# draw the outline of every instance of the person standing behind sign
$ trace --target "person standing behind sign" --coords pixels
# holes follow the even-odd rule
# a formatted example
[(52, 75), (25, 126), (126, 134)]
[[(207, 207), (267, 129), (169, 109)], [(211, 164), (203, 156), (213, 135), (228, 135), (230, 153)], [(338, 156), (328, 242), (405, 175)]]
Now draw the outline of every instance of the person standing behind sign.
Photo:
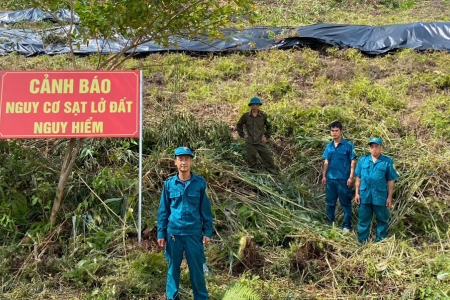
[(376, 237), (375, 242), (379, 242), (386, 237), (388, 224), (389, 210), (392, 206), (394, 187), (395, 180), (399, 178), (394, 166), (393, 160), (389, 157), (382, 154), (383, 146), (382, 138), (374, 137), (368, 142), (370, 153), (361, 157), (357, 164), (355, 173), (356, 177), (355, 188), (355, 202), (359, 205), (358, 214), (358, 241), (361, 243), (367, 242), (369, 236), (372, 219), (375, 213), (377, 223), (376, 228)]
[(192, 173), (191, 169), (194, 154), (188, 147), (178, 147), (174, 153), (178, 174), (166, 180), (164, 184), (159, 207), (157, 225), (158, 223), (157, 242), (160, 247), (165, 247), (165, 256), (168, 261), (168, 273), (166, 289), (167, 296), (169, 300), (179, 299), (179, 291), (180, 269), (184, 254), (187, 260), (193, 292), (194, 300), (208, 300), (208, 294), (202, 266), (206, 261), (203, 244), (210, 243), (213, 231), (213, 220), (210, 201), (206, 193), (206, 182), (204, 178)]
[[(245, 139), (247, 159), (250, 169), (255, 170), (257, 163), (257, 159), (258, 153), (261, 158), (266, 168), (271, 174), (278, 175), (279, 171), (274, 162), (271, 151), (267, 145), (267, 140), (271, 137), (272, 131), (272, 124), (266, 114), (259, 109), (262, 103), (259, 97), (253, 97), (247, 106), (251, 106), (251, 110), (242, 115), (237, 124), (237, 130), (240, 137)], [(245, 131), (243, 130), (245, 125)]]

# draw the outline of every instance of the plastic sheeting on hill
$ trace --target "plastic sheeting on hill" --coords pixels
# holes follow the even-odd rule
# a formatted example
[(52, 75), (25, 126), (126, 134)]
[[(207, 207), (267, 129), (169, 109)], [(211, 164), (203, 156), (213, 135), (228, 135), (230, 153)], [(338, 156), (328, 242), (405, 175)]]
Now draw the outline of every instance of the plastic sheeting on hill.
[[(418, 23), (377, 26), (325, 24), (317, 24), (308, 26), (287, 28), (275, 27), (254, 27), (240, 31), (233, 29), (223, 29), (224, 38), (211, 41), (204, 37), (200, 37), (194, 40), (190, 40), (175, 36), (171, 40), (176, 46), (163, 47), (153, 42), (148, 42), (139, 46), (133, 51), (137, 54), (146, 54), (171, 51), (185, 51), (197, 53), (211, 53), (241, 51), (254, 51), (272, 49), (286, 49), (304, 46), (327, 45), (336, 46), (340, 48), (348, 47), (358, 49), (364, 53), (372, 55), (379, 55), (397, 49), (409, 48), (419, 50), (450, 50), (450, 22), (426, 22)], [(0, 55), (7, 55), (13, 52), (17, 52), (26, 56), (45, 54), (49, 55), (69, 53), (70, 49), (69, 45), (52, 42), (60, 39), (54, 39), (54, 37), (62, 34), (69, 27), (60, 27), (41, 31), (9, 29), (0, 29)], [(111, 40), (97, 40), (93, 39), (84, 44), (80, 42), (73, 46), (76, 54), (111, 53), (118, 53), (128, 44), (127, 40), (121, 37)], [(17, 12), (13, 17), (14, 11), (4, 18), (10, 20), (25, 20), (25, 14), (31, 22), (48, 18), (44, 13), (26, 11)], [(272, 37), (288, 32), (291, 37), (279, 40)], [(71, 17), (69, 12), (61, 10), (61, 16)], [(3, 15), (0, 11), (0, 21)], [(75, 26), (74, 30), (79, 30)]]
[[(54, 16), (39, 9), (31, 8), (33, 9), (29, 9), (17, 11), (12, 11), (0, 12), (0, 24), (14, 24), (20, 22), (30, 22), (47, 21), (56, 22)], [(59, 19), (65, 21), (71, 21), (71, 11), (64, 9), (59, 9), (54, 15)], [(79, 17), (74, 13), (73, 18), (74, 23), (79, 23)]]
[(290, 48), (294, 46), (322, 43), (340, 47), (349, 47), (358, 49), (367, 54), (378, 55), (397, 49), (413, 49), (422, 51), (431, 49), (450, 51), (450, 22), (420, 22), (418, 23), (402, 24), (381, 26), (346, 25), (324, 24), (319, 24), (297, 28), (298, 37), (289, 38), (276, 45), (279, 48)]

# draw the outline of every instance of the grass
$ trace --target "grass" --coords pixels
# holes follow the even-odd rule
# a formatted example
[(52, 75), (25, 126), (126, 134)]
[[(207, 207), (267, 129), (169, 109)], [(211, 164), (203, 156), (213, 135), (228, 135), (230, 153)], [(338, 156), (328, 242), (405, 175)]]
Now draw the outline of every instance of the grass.
[(407, 0), (333, 0), (330, 1), (322, 0), (309, 0), (305, 1), (297, 0), (274, 0), (272, 1), (256, 1), (260, 3), (256, 21), (260, 25), (283, 26), (302, 26), (318, 23), (356, 24), (365, 25), (384, 25), (406, 23), (423, 22), (449, 21), (448, 10), (448, 1), (433, 0), (429, 1)]
[[(157, 54), (125, 62), (122, 69), (141, 69), (144, 73), (144, 189), (143, 244), (137, 245), (135, 232), (137, 195), (135, 187), (137, 146), (128, 140), (88, 140), (76, 164), (61, 217), (63, 221), (54, 231), (45, 227), (45, 219), (56, 183), (64, 142), (29, 140), (0, 143), (1, 157), (0, 229), (4, 240), (0, 249), (1, 298), (13, 299), (164, 299), (165, 261), (155, 242), (155, 221), (162, 181), (175, 172), (170, 151), (180, 144), (188, 144), (198, 151), (193, 170), (207, 179), (215, 217), (215, 240), (206, 250), (212, 276), (207, 279), (212, 300), (243, 292), (269, 299), (449, 299), (449, 276), (438, 279), (438, 275), (450, 273), (448, 211), (450, 205), (449, 101), (449, 53), (403, 50), (377, 57), (365, 56), (355, 50), (330, 47), (314, 50), (310, 48), (217, 56), (194, 57), (183, 54)], [(329, 139), (328, 124), (336, 119), (344, 123), (345, 137), (353, 141), (359, 156), (367, 153), (367, 140), (376, 134), (386, 142), (385, 153), (394, 159), (401, 178), (396, 184), (389, 237), (381, 243), (359, 246), (355, 232), (344, 236), (339, 229), (324, 225), (324, 192), (320, 184), (323, 148)], [(259, 1), (257, 25), (290, 26), (307, 25), (317, 22), (381, 25), (421, 21), (448, 21), (448, 1), (357, 1), (357, 0)], [(271, 146), (282, 174), (276, 179), (264, 173), (254, 175), (247, 172), (243, 142), (237, 138), (234, 126), (253, 95), (260, 95), (276, 129)], [(25, 57), (12, 54), (0, 58), (3, 69), (21, 70), (70, 69), (73, 61), (66, 55)], [(79, 69), (96, 69), (98, 56), (76, 57)], [(188, 273), (184, 265), (181, 281), (183, 297), (191, 299)], [(16, 199), (16, 208), (11, 205), (9, 199)], [(101, 203), (108, 199), (116, 199), (109, 204)], [(338, 213), (338, 225), (343, 215)]]

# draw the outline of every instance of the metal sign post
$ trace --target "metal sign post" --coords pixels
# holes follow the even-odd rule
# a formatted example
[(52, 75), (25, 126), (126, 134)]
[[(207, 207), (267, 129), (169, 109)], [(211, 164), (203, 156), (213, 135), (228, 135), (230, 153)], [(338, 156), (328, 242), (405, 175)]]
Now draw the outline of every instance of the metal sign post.
[(140, 100), (139, 107), (140, 115), (139, 113), (140, 118), (139, 123), (139, 182), (138, 186), (139, 192), (138, 190), (139, 195), (138, 200), (138, 243), (141, 243), (141, 231), (142, 205), (142, 155), (143, 133), (143, 129), (142, 131), (143, 123), (143, 101), (142, 97), (143, 91), (143, 82), (142, 71), (140, 71)]

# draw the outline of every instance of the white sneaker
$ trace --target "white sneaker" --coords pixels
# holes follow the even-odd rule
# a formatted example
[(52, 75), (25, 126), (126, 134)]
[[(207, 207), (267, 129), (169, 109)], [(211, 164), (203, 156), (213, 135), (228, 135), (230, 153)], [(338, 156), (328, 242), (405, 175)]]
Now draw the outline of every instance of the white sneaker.
[(345, 235), (346, 234), (350, 233), (350, 229), (347, 228), (343, 228), (342, 231)]

